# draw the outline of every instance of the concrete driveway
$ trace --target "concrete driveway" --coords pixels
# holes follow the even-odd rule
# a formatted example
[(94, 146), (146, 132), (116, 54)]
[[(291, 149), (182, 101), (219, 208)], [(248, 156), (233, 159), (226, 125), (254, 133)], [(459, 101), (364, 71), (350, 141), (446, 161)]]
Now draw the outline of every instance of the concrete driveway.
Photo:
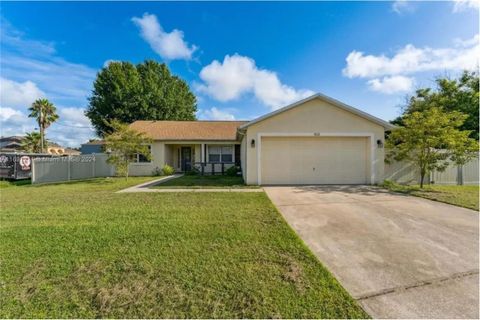
[(373, 318), (479, 318), (479, 215), (475, 211), (415, 197), (391, 193), (382, 189), (368, 186), (306, 186), (302, 187), (264, 187), (267, 194), (288, 222), (323, 263)]

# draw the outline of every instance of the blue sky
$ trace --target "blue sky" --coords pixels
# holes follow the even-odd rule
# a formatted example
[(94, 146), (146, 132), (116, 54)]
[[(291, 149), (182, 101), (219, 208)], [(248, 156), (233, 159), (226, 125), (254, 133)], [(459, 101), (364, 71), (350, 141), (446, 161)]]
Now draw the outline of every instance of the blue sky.
[(71, 2), (1, 2), (1, 87), (0, 121), (2, 135), (22, 134), (35, 128), (34, 120), (26, 118), (28, 107), (35, 98), (47, 97), (59, 107), (60, 121), (47, 130), (49, 138), (64, 145), (75, 146), (95, 136), (88, 120), (83, 114), (95, 75), (110, 60), (120, 60), (138, 63), (148, 58), (167, 63), (172, 71), (187, 81), (197, 97), (200, 119), (252, 119), (316, 92), (321, 92), (386, 120), (396, 117), (406, 96), (420, 86), (432, 86), (436, 75), (456, 76), (463, 68), (478, 69), (479, 43), (478, 32), (479, 24), (478, 1), (436, 2), (396, 2), (260, 2), (192, 2)]

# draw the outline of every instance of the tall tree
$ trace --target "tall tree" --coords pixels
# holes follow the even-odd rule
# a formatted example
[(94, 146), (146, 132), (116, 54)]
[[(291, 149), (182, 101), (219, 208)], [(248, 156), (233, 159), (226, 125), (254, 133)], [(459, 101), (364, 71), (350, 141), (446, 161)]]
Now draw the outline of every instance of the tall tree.
[(115, 119), (124, 123), (130, 123), (136, 120), (195, 120), (195, 114), (197, 109), (195, 96), (190, 90), (186, 82), (178, 77), (171, 74), (167, 66), (151, 60), (136, 65), (126, 62), (112, 62), (105, 67), (97, 74), (92, 95), (89, 99), (89, 106), (85, 114), (91, 121), (98, 135), (103, 136), (111, 132), (110, 121)]
[(460, 128), (462, 130), (470, 130), (470, 137), (479, 140), (479, 102), (480, 98), (479, 91), (479, 76), (478, 72), (472, 72), (464, 71), (462, 75), (457, 79), (442, 78), (440, 77), (436, 79), (436, 89), (426, 88), (418, 89), (415, 94), (409, 98), (405, 109), (403, 115), (391, 122), (402, 126), (404, 117), (409, 114), (418, 111), (423, 111), (432, 107), (438, 107), (443, 108), (445, 112), (458, 111), (468, 116)]
[(144, 133), (140, 133), (132, 129), (126, 124), (121, 123), (117, 120), (112, 120), (108, 125), (113, 131), (105, 136), (105, 148), (109, 155), (107, 161), (115, 166), (117, 175), (125, 176), (128, 180), (129, 170), (129, 164), (135, 161), (138, 154), (145, 156), (148, 160), (151, 157), (148, 145), (152, 143), (151, 138), (146, 137)]
[(397, 161), (406, 160), (413, 163), (418, 169), (420, 173), (420, 187), (423, 188), (424, 180), (426, 175), (434, 170), (441, 171), (445, 170), (450, 162), (458, 164), (464, 164), (470, 159), (477, 156), (478, 152), (478, 143), (476, 140), (469, 138), (470, 131), (464, 130), (460, 130), (467, 116), (457, 111), (452, 111), (446, 112), (442, 109), (437, 107), (431, 107), (425, 110), (411, 112), (404, 116), (403, 121), (404, 126), (392, 131), (386, 142), (387, 150), (387, 160), (395, 160)]
[[(25, 137), (22, 139), (21, 144), (22, 149), (27, 152), (32, 153), (41, 153), (42, 151), (41, 137), (40, 133), (36, 132), (30, 132), (32, 133), (27, 133)], [(45, 147), (48, 147), (48, 143), (49, 142), (45, 141)]]
[(46, 143), (45, 134), (45, 130), (54, 122), (59, 118), (58, 114), (56, 112), (56, 108), (49, 100), (45, 99), (37, 99), (32, 105), (29, 109), (30, 112), (29, 117), (36, 118), (39, 128), (40, 132), (41, 152), (44, 153), (45, 151)]

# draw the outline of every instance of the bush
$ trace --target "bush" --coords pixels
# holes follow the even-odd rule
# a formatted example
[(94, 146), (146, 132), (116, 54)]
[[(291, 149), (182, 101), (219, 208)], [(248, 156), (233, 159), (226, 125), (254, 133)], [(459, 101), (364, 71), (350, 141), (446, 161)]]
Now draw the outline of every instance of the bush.
[(225, 171), (225, 174), (228, 176), (237, 176), (238, 172), (240, 171), (240, 167), (236, 166), (233, 166), (229, 168)]
[(157, 167), (152, 171), (152, 175), (155, 176), (159, 176), (163, 175), (163, 170), (158, 167)]
[(173, 167), (172, 167), (167, 164), (165, 164), (162, 169), (163, 174), (168, 176), (169, 175), (173, 175), (175, 171)]
[(185, 172), (185, 175), (190, 175), (190, 176), (199, 174), (199, 169), (195, 167), (192, 167), (191, 170)]

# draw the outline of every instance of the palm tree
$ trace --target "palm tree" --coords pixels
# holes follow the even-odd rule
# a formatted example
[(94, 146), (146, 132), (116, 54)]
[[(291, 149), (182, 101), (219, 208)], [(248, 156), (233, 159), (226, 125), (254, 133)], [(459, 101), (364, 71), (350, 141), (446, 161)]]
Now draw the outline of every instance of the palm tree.
[(22, 149), (27, 152), (36, 153), (40, 153), (42, 148), (41, 143), (41, 137), (40, 133), (36, 132), (32, 132), (26, 134), (21, 143)]
[(51, 124), (57, 120), (59, 116), (56, 112), (56, 108), (51, 102), (46, 99), (37, 99), (32, 105), (29, 109), (31, 112), (29, 116), (30, 117), (36, 118), (40, 130), (40, 134), (41, 152), (44, 153), (46, 143), (45, 142), (45, 131)]

